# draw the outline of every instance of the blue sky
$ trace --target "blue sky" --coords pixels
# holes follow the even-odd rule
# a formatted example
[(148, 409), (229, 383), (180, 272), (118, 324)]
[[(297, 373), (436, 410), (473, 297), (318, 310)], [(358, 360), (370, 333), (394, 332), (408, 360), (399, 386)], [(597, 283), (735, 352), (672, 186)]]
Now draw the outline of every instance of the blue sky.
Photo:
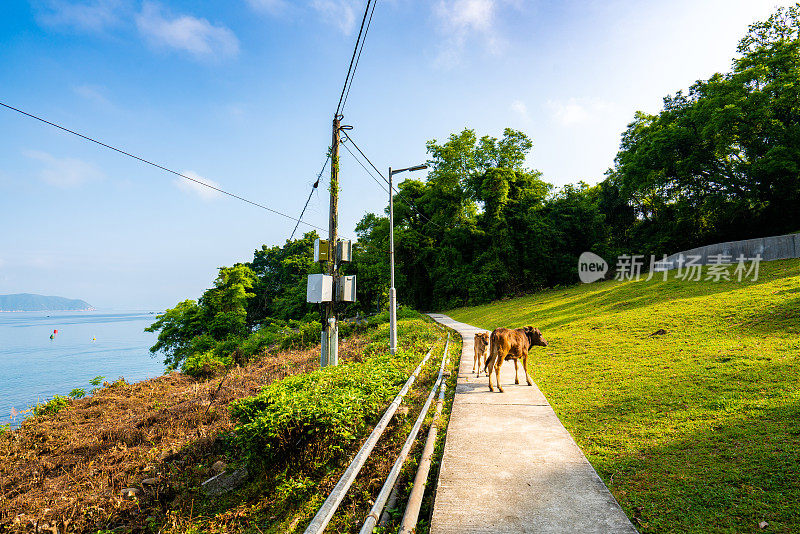
[[(278, 210), (298, 216), (330, 141), (330, 126), (365, 0), (234, 0), (215, 2), (117, 0), (5, 0), (0, 8), (0, 100)], [(498, 137), (506, 126), (524, 130), (535, 142), (528, 164), (556, 186), (581, 180), (596, 184), (611, 165), (623, 130), (637, 109), (657, 113), (663, 97), (728, 67), (747, 25), (792, 2), (771, 0), (571, 1), (479, 0), (380, 0), (344, 114), (355, 140), (379, 168), (411, 166), (426, 160), (425, 142), (467, 128)], [(0, 293), (30, 292), (84, 299), (100, 308), (161, 310), (185, 298), (197, 298), (211, 283), (219, 266), (250, 260), (256, 247), (284, 243), (294, 223), (265, 211), (219, 195), (5, 109), (0, 111)], [(385, 194), (344, 151), (340, 208), (341, 231), (348, 236), (366, 211), (381, 212), (387, 201)], [(327, 192), (321, 189), (312, 199), (305, 220), (327, 227)]]

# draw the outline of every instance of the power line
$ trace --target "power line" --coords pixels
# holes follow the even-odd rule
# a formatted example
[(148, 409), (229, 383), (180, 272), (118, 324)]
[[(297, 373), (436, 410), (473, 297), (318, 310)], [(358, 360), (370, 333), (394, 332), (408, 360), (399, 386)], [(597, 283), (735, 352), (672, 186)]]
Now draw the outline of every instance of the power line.
[(307, 199), (296, 224), (289, 239), (291, 241), (299, 225), (299, 222), (302, 218), (307, 208), (314, 191), (318, 188), (322, 174), (324, 171), (330, 158), (330, 153), (329, 153), (324, 163), (322, 168), (318, 174), (315, 182), (313, 183), (312, 188)]
[(185, 179), (260, 208), (294, 221), (307, 225), (320, 230), (325, 231), (325, 229), (308, 222), (297, 219), (291, 216), (261, 204), (213, 186), (199, 180), (195, 179), (173, 170), (130, 153), (52, 122), (4, 103), (0, 101), (0, 106), (4, 107), (79, 137), (147, 164)]
[(357, 68), (360, 60), (361, 54), (363, 50), (367, 35), (369, 31), (377, 2), (377, 0), (375, 0), (372, 5), (372, 10), (369, 17), (364, 35), (361, 41), (361, 46), (360, 46), (353, 70), (353, 74), (350, 79), (348, 87), (342, 103), (342, 110), (346, 105), (350, 91)]
[(372, 173), (355, 155), (344, 142), (341, 146), (344, 146), (354, 159), (376, 183), (386, 194), (390, 194), (388, 190), (380, 181), (378, 181)]
[[(415, 212), (426, 221), (441, 230), (445, 230), (442, 227), (423, 214), (416, 204), (402, 194), (396, 187), (392, 186), (392, 190), (397, 193), (398, 196), (410, 205), (414, 212)], [(388, 181), (377, 168), (346, 132), (344, 134), (346, 138), (357, 150), (361, 155), (387, 184), (388, 185)], [(384, 191), (388, 192), (384, 187)]]
[[(335, 116), (339, 115), (341, 111), (346, 89), (348, 88), (348, 84), (351, 83), (355, 73), (354, 64), (361, 40), (365, 24), (372, 0), (368, 0), (367, 4), (361, 23), (360, 29), (348, 69), (338, 104), (337, 105)], [(364, 39), (366, 36), (364, 33)]]
[[(381, 172), (371, 161), (358, 146), (346, 132), (343, 132), (348, 141), (353, 144), (353, 145), (361, 155), (387, 184), (388, 186), (388, 180), (383, 176)], [(392, 187), (394, 191), (397, 192), (396, 188)]]

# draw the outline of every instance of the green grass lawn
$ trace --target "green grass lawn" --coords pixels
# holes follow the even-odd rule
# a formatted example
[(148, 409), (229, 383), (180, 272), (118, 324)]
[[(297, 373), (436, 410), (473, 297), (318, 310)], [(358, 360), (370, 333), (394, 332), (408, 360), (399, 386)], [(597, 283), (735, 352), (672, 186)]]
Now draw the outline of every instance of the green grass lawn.
[[(758, 282), (667, 281), (605, 282), (547, 291), (526, 297), (444, 312), (455, 319), (487, 329), (533, 325), (541, 329), (550, 346), (534, 349), (528, 370), (584, 453), (641, 532), (759, 532), (759, 522), (769, 522), (766, 532), (800, 532), (800, 260), (763, 262)], [(662, 328), (667, 335), (649, 335)]]

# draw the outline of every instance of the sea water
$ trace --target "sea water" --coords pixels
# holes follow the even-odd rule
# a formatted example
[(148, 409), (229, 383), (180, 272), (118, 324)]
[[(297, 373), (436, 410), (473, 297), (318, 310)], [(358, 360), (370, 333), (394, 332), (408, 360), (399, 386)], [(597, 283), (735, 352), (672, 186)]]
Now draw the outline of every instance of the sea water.
[(75, 388), (83, 388), (88, 395), (93, 387), (89, 383), (95, 376), (105, 376), (104, 380), (111, 382), (123, 376), (128, 383), (162, 375), (164, 370), (163, 358), (160, 354), (155, 357), (148, 350), (156, 341), (156, 334), (144, 332), (144, 328), (153, 323), (156, 316), (151, 312), (112, 312), (92, 311), (88, 312), (0, 312), (0, 426), (9, 423), (14, 427), (31, 414), (13, 415), (51, 398), (56, 394), (65, 396)]

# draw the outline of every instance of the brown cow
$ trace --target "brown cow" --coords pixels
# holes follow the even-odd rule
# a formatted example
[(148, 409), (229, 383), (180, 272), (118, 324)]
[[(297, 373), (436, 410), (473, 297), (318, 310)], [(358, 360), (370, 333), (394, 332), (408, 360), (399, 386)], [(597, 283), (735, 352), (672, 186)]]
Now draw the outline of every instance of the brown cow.
[(480, 376), (480, 372), (483, 367), (481, 364), (481, 358), (485, 366), (487, 354), (487, 350), (489, 346), (489, 333), (487, 332), (475, 334), (474, 343), (474, 359), (473, 372), (477, 372), (477, 376)]
[(496, 328), (491, 334), (490, 340), (491, 344), (490, 355), (486, 362), (485, 367), (488, 371), (489, 385), (490, 391), (494, 391), (491, 381), (491, 369), (494, 365), (494, 368), (498, 388), (500, 392), (504, 391), (500, 385), (499, 378), (501, 366), (505, 359), (513, 359), (515, 366), (515, 384), (519, 384), (518, 371), (518, 358), (522, 358), (527, 385), (533, 385), (527, 373), (527, 359), (529, 349), (534, 346), (548, 346), (540, 330), (531, 326), (527, 326), (519, 329)]

